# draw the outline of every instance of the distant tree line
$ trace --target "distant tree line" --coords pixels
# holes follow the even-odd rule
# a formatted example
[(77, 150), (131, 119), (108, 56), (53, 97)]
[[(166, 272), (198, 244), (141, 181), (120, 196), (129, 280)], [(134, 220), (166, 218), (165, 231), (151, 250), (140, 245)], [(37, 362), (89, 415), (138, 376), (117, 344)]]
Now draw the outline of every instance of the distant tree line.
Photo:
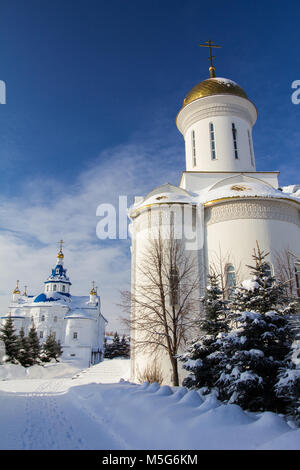
[(5, 358), (6, 362), (17, 364), (27, 367), (40, 363), (49, 362), (53, 359), (58, 360), (62, 353), (60, 341), (56, 341), (54, 333), (50, 333), (43, 344), (40, 345), (36, 329), (33, 322), (26, 337), (23, 326), (17, 335), (13, 320), (10, 315), (9, 315), (5, 323), (0, 329), (0, 339), (4, 342), (6, 354)]
[(121, 341), (119, 335), (116, 331), (114, 335), (113, 341), (109, 343), (107, 340), (107, 336), (106, 335), (104, 345), (105, 347), (104, 358), (110, 359), (118, 357), (122, 357), (129, 358), (130, 356), (130, 343), (128, 339), (127, 339), (125, 335), (123, 335)]

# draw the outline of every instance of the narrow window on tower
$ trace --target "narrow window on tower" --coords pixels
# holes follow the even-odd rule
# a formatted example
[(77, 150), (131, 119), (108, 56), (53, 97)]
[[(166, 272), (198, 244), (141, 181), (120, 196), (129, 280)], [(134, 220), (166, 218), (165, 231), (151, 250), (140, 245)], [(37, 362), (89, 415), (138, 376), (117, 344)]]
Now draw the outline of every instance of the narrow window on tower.
[(295, 273), (296, 289), (296, 293), (299, 298), (300, 296), (300, 264), (295, 264)]
[(232, 264), (228, 264), (225, 268), (225, 277), (226, 291), (226, 295), (227, 299), (232, 299), (234, 294), (234, 289), (236, 285), (236, 278), (235, 269), (233, 265)]
[(268, 277), (272, 277), (272, 269), (270, 264), (269, 263), (265, 263), (265, 275)]
[(249, 147), (250, 151), (251, 163), (254, 168), (254, 161), (253, 150), (251, 140), (250, 132), (248, 129), (247, 133), (248, 131), (248, 135)]
[(195, 132), (196, 131), (192, 130), (192, 150), (193, 162), (193, 166), (196, 166), (196, 151), (195, 136)]
[(237, 142), (237, 130), (234, 123), (232, 123), (232, 131), (233, 139), (234, 151), (235, 159), (238, 159), (238, 155)]
[(213, 160), (216, 159), (216, 155), (215, 140), (214, 126), (213, 123), (210, 123), (209, 125), (210, 135), (211, 153), (211, 157)]

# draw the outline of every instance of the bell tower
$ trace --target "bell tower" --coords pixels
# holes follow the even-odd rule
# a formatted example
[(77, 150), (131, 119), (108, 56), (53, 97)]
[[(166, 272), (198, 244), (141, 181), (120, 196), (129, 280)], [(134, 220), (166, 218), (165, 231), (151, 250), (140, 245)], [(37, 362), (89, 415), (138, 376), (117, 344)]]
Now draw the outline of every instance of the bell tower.
[(231, 80), (215, 76), (215, 69), (211, 52), (212, 47), (222, 47), (214, 45), (211, 40), (199, 46), (209, 47), (210, 53), (209, 57), (210, 63), (209, 71), (211, 77), (195, 85), (186, 96), (182, 107), (177, 116), (176, 123), (179, 130), (183, 135), (185, 140), (186, 170), (193, 172), (252, 172), (256, 170), (252, 136), (252, 130), (257, 118), (257, 111), (255, 106), (249, 99), (246, 93), (238, 84)]

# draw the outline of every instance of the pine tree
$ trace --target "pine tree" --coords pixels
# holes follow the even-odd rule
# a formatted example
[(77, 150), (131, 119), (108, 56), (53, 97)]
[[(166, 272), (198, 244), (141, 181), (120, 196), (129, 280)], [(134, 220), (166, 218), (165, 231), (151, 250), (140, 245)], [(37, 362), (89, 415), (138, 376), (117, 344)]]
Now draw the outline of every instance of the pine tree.
[(280, 400), (284, 402), (285, 406), (285, 413), (290, 417), (300, 426), (300, 369), (295, 367), (290, 366), (282, 370), (279, 375), (279, 379), (275, 387), (275, 391)]
[(5, 323), (0, 330), (0, 338), (5, 344), (6, 355), (8, 358), (8, 362), (16, 363), (18, 356), (18, 339), (14, 325), (11, 315), (9, 315)]
[(125, 335), (123, 335), (120, 346), (120, 352), (121, 356), (126, 357), (130, 357), (130, 344), (128, 340), (127, 342)]
[(254, 266), (246, 266), (251, 269), (252, 279), (243, 282), (241, 286), (236, 288), (234, 296), (229, 306), (230, 309), (235, 312), (252, 311), (258, 312), (263, 314), (269, 311), (275, 311), (279, 313), (290, 314), (295, 312), (296, 304), (286, 297), (286, 290), (282, 282), (278, 282), (275, 277), (270, 274), (270, 269), (266, 259), (269, 254), (262, 251), (257, 242), (257, 247), (253, 251), (252, 257), (254, 261)]
[(271, 311), (263, 314), (259, 312), (242, 312), (236, 319), (237, 327), (229, 333), (223, 337), (219, 345), (219, 352), (222, 358), (222, 370), (215, 383), (218, 388), (219, 399), (240, 405), (242, 408), (254, 411), (268, 410), (278, 412), (284, 412), (285, 407), (284, 403), (275, 393), (275, 386), (281, 369), (287, 366), (287, 356), (290, 350), (292, 338), (289, 326), (284, 315)]
[(230, 305), (232, 309), (227, 318), (231, 328), (229, 332), (223, 331), (216, 335), (207, 335), (194, 343), (184, 359), (184, 367), (191, 372), (191, 376), (184, 381), (184, 385), (191, 387), (207, 387), (208, 391), (216, 389), (219, 400), (239, 404), (242, 408), (255, 411), (262, 410), (269, 410), (279, 412), (284, 412), (286, 408), (284, 401), (275, 390), (280, 371), (288, 367), (289, 362), (287, 358), (290, 351), (293, 335), (287, 321), (285, 312), (293, 310), (285, 296), (282, 287), (271, 275), (265, 260), (266, 255), (257, 247), (253, 255), (255, 263), (251, 268), (253, 276), (251, 280), (244, 282), (241, 288), (236, 289), (235, 295)]
[(264, 253), (258, 245), (253, 254), (254, 266), (247, 266), (251, 269), (252, 279), (245, 281), (241, 287), (236, 289), (234, 298), (231, 303), (232, 313), (232, 322), (236, 325), (236, 329), (224, 336), (220, 345), (221, 356), (226, 359), (226, 365), (216, 383), (219, 391), (219, 398), (240, 405), (245, 409), (254, 410), (268, 410), (284, 412), (285, 408), (284, 401), (280, 395), (275, 393), (275, 387), (281, 370), (289, 367), (288, 355), (290, 354), (293, 336), (285, 314), (293, 312), (295, 306), (286, 297), (283, 285), (272, 276), (265, 260), (268, 254)]
[(31, 351), (31, 355), (33, 363), (38, 363), (41, 349), (36, 329), (34, 323), (32, 323), (28, 335), (28, 340)]
[(201, 332), (199, 339), (192, 341), (188, 348), (186, 353), (180, 356), (180, 359), (183, 363), (183, 368), (189, 371), (190, 375), (184, 379), (183, 385), (189, 388), (199, 388), (206, 387), (208, 391), (214, 386), (215, 378), (219, 371), (221, 358), (218, 351), (219, 345), (217, 338), (223, 333), (228, 331), (228, 326), (227, 309), (223, 297), (223, 293), (219, 286), (218, 276), (214, 273), (209, 276), (209, 285), (206, 287), (203, 299), (203, 306), (204, 314), (198, 323)]
[(223, 293), (219, 286), (218, 276), (214, 273), (209, 275), (209, 283), (205, 290), (205, 294), (202, 300), (203, 307), (204, 311), (204, 318), (200, 320), (199, 325), (201, 330), (207, 334), (215, 337), (217, 335), (221, 332), (228, 330), (227, 311), (225, 303), (223, 299)]
[(121, 342), (120, 339), (119, 335), (116, 331), (112, 342), (110, 343), (107, 342), (107, 338), (105, 336), (104, 346), (105, 344), (105, 350), (104, 357), (108, 359), (111, 359), (117, 357), (129, 357), (130, 346), (128, 342), (126, 340), (125, 335), (123, 336)]
[(34, 361), (32, 357), (32, 352), (28, 338), (25, 335), (24, 329), (23, 326), (20, 330), (18, 338), (18, 354), (17, 356), (18, 360), (22, 366), (27, 367), (33, 365)]
[(52, 358), (53, 359), (55, 359), (58, 363), (58, 358), (61, 356), (62, 352), (60, 341), (56, 341), (55, 336), (55, 335), (52, 331), (48, 336), (46, 340), (43, 344), (41, 356), (43, 362), (50, 362)]

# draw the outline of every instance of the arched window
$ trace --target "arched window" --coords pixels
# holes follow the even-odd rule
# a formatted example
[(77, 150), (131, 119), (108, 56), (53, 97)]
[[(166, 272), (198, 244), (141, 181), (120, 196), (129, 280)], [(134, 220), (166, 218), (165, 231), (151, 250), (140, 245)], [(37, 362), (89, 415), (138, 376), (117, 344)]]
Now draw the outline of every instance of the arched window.
[(65, 292), (65, 285), (62, 285), (62, 291)]
[(228, 299), (230, 299), (232, 298), (234, 293), (234, 289), (236, 285), (236, 278), (235, 269), (233, 265), (232, 264), (228, 264), (225, 269), (225, 274), (226, 290)]
[(265, 273), (267, 277), (272, 277), (272, 269), (270, 263), (265, 263)]
[(209, 124), (210, 137), (211, 151), (211, 159), (216, 159), (216, 152), (215, 141), (215, 137), (214, 126), (212, 122), (210, 123)]
[(296, 293), (299, 298), (300, 296), (300, 263), (296, 263), (295, 266), (295, 275), (296, 289)]
[(252, 145), (251, 141), (251, 137), (249, 129), (248, 128), (247, 134), (248, 132), (248, 137), (249, 147), (250, 153), (251, 163), (254, 168), (254, 158)]
[(55, 283), (53, 286), (53, 291), (57, 291), (56, 290), (57, 287)]
[(45, 315), (42, 315), (41, 317), (41, 321), (45, 321)]
[(235, 159), (238, 159), (238, 155), (237, 140), (237, 130), (234, 123), (232, 123), (232, 131), (233, 139), (234, 153)]
[(192, 130), (192, 148), (193, 162), (193, 166), (196, 166), (196, 149), (195, 136), (195, 132), (196, 131)]

